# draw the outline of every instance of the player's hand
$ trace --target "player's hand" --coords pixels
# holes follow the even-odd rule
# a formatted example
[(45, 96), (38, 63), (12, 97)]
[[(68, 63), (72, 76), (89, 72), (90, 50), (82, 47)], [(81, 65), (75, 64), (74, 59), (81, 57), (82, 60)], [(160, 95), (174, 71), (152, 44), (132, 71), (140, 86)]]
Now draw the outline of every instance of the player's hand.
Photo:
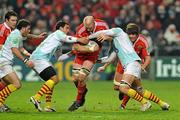
[(109, 38), (110, 37), (104, 34), (100, 34), (97, 38), (98, 41), (103, 42)]
[(144, 66), (142, 64), (141, 67), (142, 72), (147, 73), (147, 72)]
[(104, 61), (107, 61), (108, 57), (109, 56), (104, 56), (106, 57), (98, 58), (97, 63), (108, 63)]
[(69, 56), (71, 55), (65, 54), (61, 54), (63, 55), (59, 56), (58, 61), (63, 61), (71, 57)]
[(38, 35), (39, 40), (40, 39), (42, 39), (46, 37), (47, 36), (47, 32), (44, 32)]
[(26, 56), (29, 57), (32, 55), (29, 53), (27, 53)]
[(105, 67), (103, 66), (101, 67), (100, 67), (96, 70), (99, 72), (104, 72), (105, 71)]
[(34, 67), (34, 63), (30, 60), (29, 60), (25, 63), (29, 68), (33, 68)]
[(84, 44), (88, 44), (89, 42), (89, 41), (88, 37), (81, 37), (83, 38), (78, 38), (78, 42)]

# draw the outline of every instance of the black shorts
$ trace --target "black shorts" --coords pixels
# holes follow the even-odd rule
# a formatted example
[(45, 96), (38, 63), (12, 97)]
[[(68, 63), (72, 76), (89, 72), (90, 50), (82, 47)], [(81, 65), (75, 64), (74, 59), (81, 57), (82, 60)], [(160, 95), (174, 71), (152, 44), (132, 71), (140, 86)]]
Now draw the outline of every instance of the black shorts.
[(47, 81), (48, 80), (55, 75), (56, 75), (56, 72), (52, 66), (50, 66), (48, 67), (42, 71), (39, 75), (44, 81)]

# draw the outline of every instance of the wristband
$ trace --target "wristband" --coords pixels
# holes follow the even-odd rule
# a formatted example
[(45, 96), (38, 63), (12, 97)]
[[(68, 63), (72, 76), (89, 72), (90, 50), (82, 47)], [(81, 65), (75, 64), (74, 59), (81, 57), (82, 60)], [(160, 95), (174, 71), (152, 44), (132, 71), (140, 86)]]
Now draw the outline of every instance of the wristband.
[(30, 58), (24, 58), (23, 62), (26, 63), (29, 59)]

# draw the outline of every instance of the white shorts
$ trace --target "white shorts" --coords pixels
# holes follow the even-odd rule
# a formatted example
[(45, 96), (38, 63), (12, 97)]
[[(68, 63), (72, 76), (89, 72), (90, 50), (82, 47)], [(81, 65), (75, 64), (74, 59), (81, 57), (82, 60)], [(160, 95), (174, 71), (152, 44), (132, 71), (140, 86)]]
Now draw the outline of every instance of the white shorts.
[(53, 65), (49, 62), (45, 60), (36, 60), (30, 59), (33, 61), (34, 65), (34, 70), (39, 74), (45, 69), (50, 66), (51, 66)]
[(129, 74), (134, 76), (138, 78), (139, 80), (141, 77), (141, 66), (139, 62), (135, 61), (134, 62), (127, 64), (124, 68), (124, 74)]
[(9, 64), (1, 66), (0, 67), (0, 78), (2, 78), (9, 74), (10, 73), (15, 72), (13, 69), (12, 65), (7, 65)]

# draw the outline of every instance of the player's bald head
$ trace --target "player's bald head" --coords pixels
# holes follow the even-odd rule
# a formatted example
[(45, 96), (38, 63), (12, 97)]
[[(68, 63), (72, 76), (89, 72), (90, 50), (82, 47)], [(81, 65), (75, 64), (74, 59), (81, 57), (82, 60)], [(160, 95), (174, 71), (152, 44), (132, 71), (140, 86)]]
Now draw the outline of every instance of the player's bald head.
[(85, 27), (87, 30), (87, 31), (91, 32), (95, 29), (94, 28), (95, 21), (93, 16), (86, 16), (83, 21), (83, 23)]

